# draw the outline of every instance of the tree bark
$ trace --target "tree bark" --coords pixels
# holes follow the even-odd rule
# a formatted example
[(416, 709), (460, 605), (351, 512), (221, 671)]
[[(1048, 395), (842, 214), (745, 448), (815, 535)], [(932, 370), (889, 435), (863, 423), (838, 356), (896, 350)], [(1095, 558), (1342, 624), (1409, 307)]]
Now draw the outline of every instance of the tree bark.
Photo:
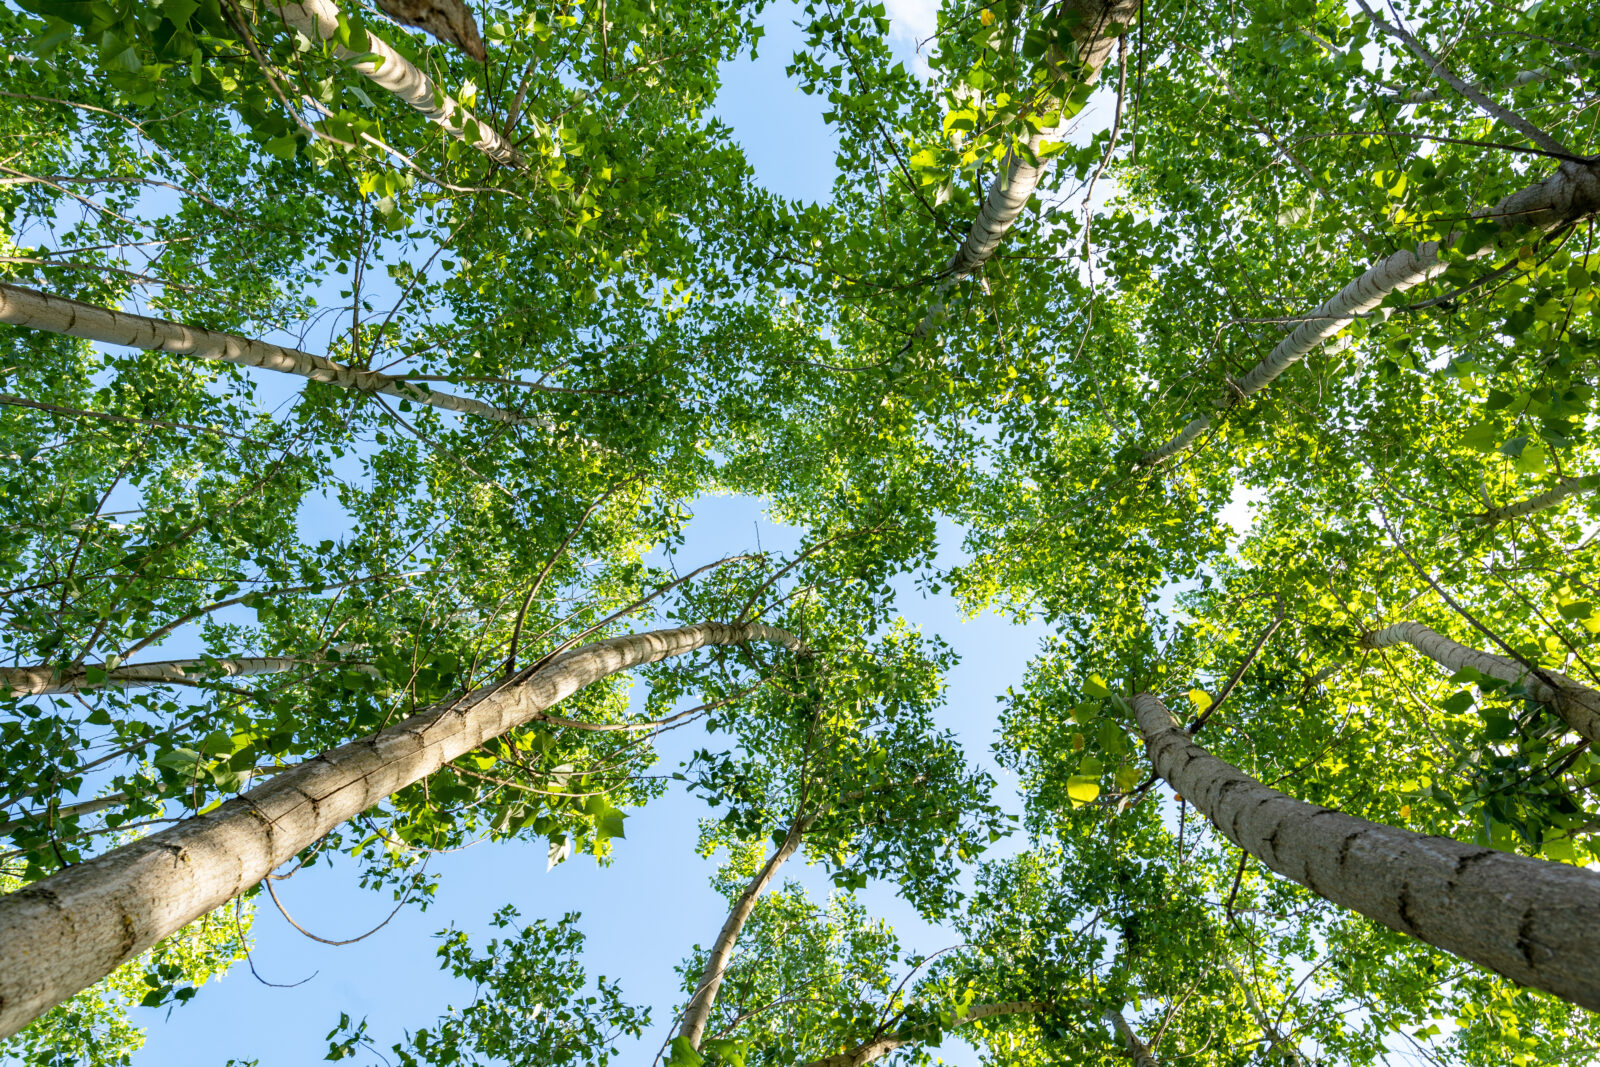
[(355, 391), (386, 394), (445, 409), (518, 425), (547, 425), (546, 420), (525, 416), (476, 400), (426, 389), (396, 376), (348, 367), (309, 353), (235, 335), (109, 309), (7, 283), (0, 283), (0, 322), (104, 343), (179, 354), (288, 373)]
[(685, 1012), (678, 1036), (686, 1038), (691, 1047), (698, 1051), (710, 1014), (730, 961), (739, 936), (761, 895), (781, 867), (797, 851), (805, 833), (816, 820), (817, 814), (793, 822), (783, 842), (741, 893), (720, 931), (709, 955), (700, 980)]
[(1145, 1046), (1120, 1012), (1112, 1009), (1104, 1009), (1101, 1016), (1111, 1025), (1123, 1042), (1128, 1056), (1137, 1067), (1160, 1067), (1150, 1049)]
[[(368, 52), (381, 58), (353, 63), (354, 69), (440, 126), (450, 134), (507, 166), (520, 167), (523, 161), (519, 153), (495, 131), (443, 91), (424, 73), (387, 43), (368, 30)], [(340, 60), (349, 61), (364, 53), (352, 51), (334, 40), (338, 30), (339, 8), (332, 0), (304, 0), (300, 3), (274, 4), (273, 8), (283, 21), (314, 42), (333, 41), (333, 52)]]
[(280, 673), (302, 664), (322, 662), (288, 657), (243, 657), (210, 661), (197, 659), (165, 661), (119, 666), (105, 672), (105, 680), (97, 682), (89, 681), (85, 667), (77, 667), (65, 672), (48, 665), (0, 669), (0, 692), (9, 691), (13, 697), (68, 693), (97, 688), (114, 687), (121, 688), (162, 684), (197, 684), (199, 680), (216, 675), (227, 677)]
[[(805, 1064), (804, 1067), (862, 1067), (907, 1044), (927, 1039), (930, 1034), (919, 1028), (907, 1029), (877, 1036), (844, 1052)], [(1046, 1001), (1018, 1001), (974, 1005), (952, 1023), (953, 1027), (963, 1026), (989, 1018), (1013, 1014), (1025, 1014), (1053, 1011), (1056, 1005)]]
[(9, 1036), (46, 1010), (94, 982), (151, 945), (236, 896), (344, 822), (490, 740), (528, 722), (565, 697), (611, 674), (711, 646), (766, 641), (804, 652), (801, 642), (782, 630), (756, 623), (733, 626), (709, 622), (596, 642), (561, 655), (541, 667), (430, 708), (380, 732), (301, 763), (213, 811), (59, 872), (0, 899), (0, 1037)]
[(1600, 476), (1562, 478), (1555, 488), (1518, 502), (1489, 509), (1472, 517), (1472, 521), (1479, 525), (1491, 526), (1512, 519), (1526, 516), (1551, 507), (1572, 496), (1593, 492), (1600, 487)]
[(1363, 635), (1359, 644), (1365, 649), (1380, 649), (1406, 643), (1453, 672), (1468, 667), (1492, 678), (1513, 683), (1521, 682), (1534, 700), (1551, 705), (1574, 731), (1593, 743), (1600, 744), (1600, 693), (1557, 671), (1540, 669), (1532, 670), (1512, 658), (1483, 652), (1460, 644), (1419, 623), (1401, 622), (1376, 632)]
[[(1413, 250), (1399, 250), (1368, 269), (1326, 302), (1306, 314), (1301, 324), (1279, 341), (1266, 357), (1242, 378), (1229, 380), (1229, 387), (1213, 406), (1222, 414), (1258, 392), (1315, 349), (1334, 338), (1346, 325), (1375, 309), (1391, 294), (1408, 290), (1442, 273), (1448, 265), (1439, 259), (1439, 251), (1454, 244), (1456, 235), (1447, 235), (1442, 241), (1427, 241)], [(1600, 209), (1600, 163), (1575, 164), (1567, 161), (1550, 178), (1508, 196), (1474, 218), (1493, 220), (1505, 233), (1522, 224), (1546, 233), (1574, 223)], [(1213, 423), (1210, 413), (1194, 417), (1176, 437), (1142, 457), (1141, 465), (1156, 464), (1189, 447)], [(1491, 255), (1499, 246), (1492, 241), (1469, 258), (1476, 259)]]
[[(941, 269), (941, 279), (931, 305), (912, 333), (913, 343), (922, 339), (946, 316), (944, 298), (957, 283), (977, 271), (994, 253), (1031, 198), (1049, 164), (1037, 156), (1045, 141), (1060, 141), (1066, 134), (1073, 119), (1065, 117), (1057, 126), (1041, 131), (1028, 139), (1026, 152), (1009, 150), (1001, 163), (1001, 174), (991, 183), (983, 206), (960, 247)], [(1080, 21), (1071, 31), (1078, 47), (1078, 64), (1074, 75), (1085, 85), (1096, 82), (1118, 39), (1105, 31), (1113, 24), (1126, 29), (1138, 16), (1142, 0), (1063, 0), (1058, 9), (1080, 14)]]
[(1297, 800), (1269, 788), (1193, 743), (1158, 697), (1143, 692), (1131, 702), (1156, 773), (1210, 819), (1223, 835), (1273, 870), (1337, 904), (1524, 985), (1543, 990), (1593, 1011), (1600, 1008), (1600, 922), (1600, 875), (1576, 866), (1529, 858), (1378, 824)]

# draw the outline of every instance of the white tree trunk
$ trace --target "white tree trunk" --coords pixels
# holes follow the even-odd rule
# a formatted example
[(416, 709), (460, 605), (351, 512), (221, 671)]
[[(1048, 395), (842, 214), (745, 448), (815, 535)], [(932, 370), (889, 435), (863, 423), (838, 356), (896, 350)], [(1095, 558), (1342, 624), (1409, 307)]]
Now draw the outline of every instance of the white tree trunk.
[(1520, 682), (1535, 700), (1549, 704), (1574, 731), (1593, 743), (1600, 744), (1600, 693), (1557, 671), (1541, 669), (1536, 673), (1510, 657), (1487, 653), (1458, 643), (1417, 622), (1407, 621), (1362, 636), (1360, 646), (1369, 649), (1382, 649), (1405, 643), (1453, 672), (1469, 667), (1489, 677), (1512, 683)]
[[(520, 167), (523, 161), (516, 149), (449, 95), (443, 92), (429, 77), (387, 43), (368, 30), (368, 52), (381, 58), (353, 63), (354, 69), (440, 126), (451, 135), (484, 152), (497, 161), (510, 167)], [(286, 23), (314, 42), (333, 41), (338, 30), (339, 8), (332, 0), (304, 0), (300, 3), (275, 4), (273, 8)], [(333, 50), (340, 60), (350, 61), (359, 54), (334, 41)]]
[(14, 1033), (40, 1014), (108, 974), (126, 960), (241, 893), (344, 822), (486, 742), (532, 720), (556, 702), (613, 673), (711, 646), (766, 640), (802, 652), (801, 642), (782, 630), (752, 622), (738, 626), (704, 623), (596, 642), (561, 655), (537, 670), (430, 708), (376, 734), (309, 759), (213, 811), (59, 872), (0, 899), (0, 1038)]
[(309, 353), (235, 335), (112, 310), (6, 283), (0, 283), (0, 322), (110, 344), (180, 354), (287, 373), (357, 391), (391, 395), (424, 404), (513, 424), (549, 425), (545, 420), (521, 415), (483, 402), (427, 389), (402, 378), (373, 371), (351, 368)]
[[(1374, 310), (1391, 294), (1408, 290), (1442, 273), (1448, 265), (1439, 260), (1438, 251), (1455, 243), (1452, 235), (1441, 241), (1425, 242), (1414, 251), (1400, 250), (1383, 259), (1345, 286), (1339, 293), (1305, 315), (1303, 321), (1283, 339), (1247, 375), (1232, 381), (1213, 406), (1223, 413), (1258, 392), (1314, 350), (1329, 341), (1354, 320)], [(1509, 196), (1474, 217), (1494, 220), (1504, 231), (1523, 224), (1545, 233), (1572, 223), (1600, 209), (1600, 164), (1563, 163), (1554, 176)], [(1157, 463), (1189, 447), (1213, 423), (1210, 413), (1197, 415), (1176, 437), (1142, 457), (1142, 465)], [(1471, 258), (1483, 258), (1499, 250), (1492, 241)]]
[(196, 684), (205, 679), (218, 676), (229, 677), (281, 673), (304, 663), (321, 662), (288, 657), (244, 657), (209, 661), (196, 659), (165, 661), (119, 666), (106, 671), (104, 681), (89, 681), (85, 667), (77, 667), (65, 672), (51, 666), (0, 668), (0, 692), (9, 690), (12, 697), (67, 693), (107, 687), (124, 688), (165, 684)]
[(1511, 504), (1489, 509), (1473, 517), (1472, 522), (1481, 525), (1493, 525), (1512, 519), (1526, 516), (1551, 507), (1572, 496), (1593, 492), (1600, 487), (1600, 476), (1562, 478), (1556, 487), (1546, 492)]
[(1600, 1010), (1600, 874), (1571, 865), (1525, 857), (1375, 823), (1302, 802), (1267, 787), (1196, 745), (1157, 696), (1146, 693), (1135, 696), (1131, 703), (1156, 773), (1207, 817), (1227, 838), (1272, 869), (1331, 901), (1522, 984), (1541, 989), (1593, 1011)]
[[(1573, 58), (1562, 58), (1550, 67), (1521, 71), (1500, 86), (1505, 90), (1517, 88), (1554, 77), (1563, 77), (1577, 68), (1577, 60)], [(1422, 90), (1398, 91), (1380, 95), (1379, 99), (1400, 104), (1417, 104), (1438, 100), (1443, 94), (1438, 89), (1420, 89)]]
[(1224, 956), (1224, 964), (1238, 982), (1245, 998), (1248, 1010), (1262, 1031), (1263, 1039), (1278, 1058), (1289, 1067), (1304, 1067), (1304, 1061), (1297, 1047), (1281, 1033), (1275, 1023), (1269, 1018), (1256, 997), (1249, 980), (1241, 971), (1231, 958)]
[(799, 820), (792, 825), (781, 845), (746, 886), (732, 908), (713, 946), (703, 970), (701, 978), (685, 1012), (678, 1036), (686, 1038), (692, 1048), (698, 1050), (711, 1012), (734, 951), (738, 937), (762, 894), (777, 872), (799, 847), (805, 833), (816, 820), (814, 815)]
[(1127, 1055), (1137, 1067), (1160, 1067), (1150, 1049), (1143, 1043), (1119, 1011), (1106, 1008), (1102, 1013), (1103, 1018), (1111, 1025), (1123, 1042)]
[[(61, 806), (54, 811), (58, 818), (80, 816), (128, 804), (132, 798), (128, 793), (119, 791), (88, 800)], [(25, 822), (44, 819), (49, 816), (49, 811), (33, 811), (24, 813), (0, 823), (0, 834), (6, 833)], [(288, 768), (265, 766), (237, 772), (242, 781), (272, 775)], [(158, 782), (153, 784), (152, 791), (158, 794), (164, 792), (164, 786)]]
[[(946, 315), (944, 299), (957, 283), (977, 271), (991, 256), (1022, 213), (1049, 165), (1046, 161), (1028, 162), (1029, 158), (1037, 159), (1042, 144), (1064, 139), (1073, 120), (1065, 117), (1059, 125), (1041, 131), (1027, 140), (1028, 153), (1009, 150), (1001, 163), (1001, 172), (990, 185), (983, 206), (960, 247), (941, 270), (941, 279), (929, 308), (913, 331), (913, 342), (922, 340)], [(1096, 82), (1118, 38), (1105, 32), (1114, 25), (1126, 30), (1138, 16), (1142, 0), (1066, 0), (1058, 6), (1061, 12), (1077, 12), (1081, 21), (1071, 30), (1078, 47), (1077, 77), (1086, 85)]]

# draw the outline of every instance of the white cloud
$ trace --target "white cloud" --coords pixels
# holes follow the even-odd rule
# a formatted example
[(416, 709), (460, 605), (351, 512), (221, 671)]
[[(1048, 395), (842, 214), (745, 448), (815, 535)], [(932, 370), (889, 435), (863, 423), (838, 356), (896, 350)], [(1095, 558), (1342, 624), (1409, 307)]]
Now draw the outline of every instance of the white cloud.
[(918, 76), (927, 77), (932, 73), (926, 62), (927, 51), (933, 47), (931, 41), (919, 55), (916, 50), (919, 43), (932, 36), (935, 31), (940, 0), (885, 0), (885, 10), (891, 22), (890, 39), (900, 57), (909, 62)]

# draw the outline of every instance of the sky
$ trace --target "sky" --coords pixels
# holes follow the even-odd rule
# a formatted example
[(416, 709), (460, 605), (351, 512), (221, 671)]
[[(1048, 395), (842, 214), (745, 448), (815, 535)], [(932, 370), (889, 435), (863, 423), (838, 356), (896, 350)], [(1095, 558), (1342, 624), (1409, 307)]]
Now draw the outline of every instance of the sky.
[[(471, 988), (439, 971), (433, 934), (451, 925), (486, 938), (491, 914), (509, 902), (529, 921), (581, 911), (588, 972), (620, 981), (628, 1003), (653, 1006), (654, 1025), (636, 1047), (623, 1046), (620, 1062), (648, 1065), (669, 1033), (670, 1010), (681, 997), (674, 969), (696, 944), (710, 944), (725, 917), (726, 904), (709, 883), (716, 864), (695, 854), (698, 825), (709, 809), (679, 790), (632, 813), (607, 869), (582, 856), (548, 870), (544, 844), (487, 844), (431, 859), (429, 870), (441, 876), (437, 895), (425, 912), (408, 906), (369, 938), (340, 948), (320, 944), (295, 931), (266, 898), (259, 900), (250, 967), (241, 965), (179, 1010), (136, 1009), (135, 1021), (148, 1027), (148, 1042), (134, 1062), (151, 1067), (220, 1067), (231, 1059), (270, 1066), (322, 1061), (340, 1013), (367, 1020), (380, 1050), (471, 996)], [(763, 185), (783, 196), (806, 200), (825, 200), (834, 177), (832, 136), (821, 116), (825, 101), (799, 93), (783, 71), (800, 42), (795, 3), (769, 6), (758, 59), (729, 63), (715, 113), (731, 126)], [(1044, 630), (1036, 625), (1015, 626), (992, 615), (965, 620), (948, 596), (925, 596), (906, 582), (900, 590), (903, 613), (927, 633), (943, 636), (963, 657), (950, 675), (940, 723), (956, 731), (972, 759), (1000, 780), (1000, 803), (1017, 812), (1021, 803), (989, 751), (999, 707), (995, 697), (1020, 680)], [(361, 890), (353, 863), (308, 868), (276, 887), (283, 906), (303, 928), (330, 940), (353, 938), (378, 926), (394, 907), (390, 895)], [(779, 552), (797, 548), (797, 532), (773, 524), (756, 500), (716, 498), (697, 501), (679, 563), (709, 560), (757, 546)], [(905, 949), (931, 953), (952, 943), (952, 935), (925, 923), (885, 884), (871, 884), (857, 895), (872, 914), (891, 921)], [(893, 43), (913, 69), (926, 70), (913, 48), (933, 30), (935, 5), (929, 0), (890, 0)], [(663, 736), (660, 751), (663, 771), (686, 759), (703, 735), (684, 731)], [(819, 899), (827, 895), (828, 882), (801, 855), (784, 869)], [(958, 560), (959, 530), (941, 530), (941, 564)], [(943, 1051), (948, 1063), (976, 1064), (976, 1053), (951, 1041)], [(382, 1062), (368, 1053), (356, 1062)]]

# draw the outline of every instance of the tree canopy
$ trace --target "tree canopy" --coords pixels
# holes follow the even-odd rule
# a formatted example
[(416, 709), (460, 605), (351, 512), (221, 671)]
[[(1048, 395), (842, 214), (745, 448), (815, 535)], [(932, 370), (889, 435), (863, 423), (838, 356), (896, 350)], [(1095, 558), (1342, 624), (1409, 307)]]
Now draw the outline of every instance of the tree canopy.
[[(241, 962), (276, 879), (341, 855), (404, 908), (434, 893), (427, 857), (481, 842), (538, 842), (551, 863), (626, 849), (629, 813), (686, 790), (728, 920), (682, 939), (677, 1002), (645, 1004), (585, 963), (585, 935), (606, 917), (546, 914), (524, 896), (495, 914), (489, 941), (451, 926), (437, 952), (465, 999), (395, 1036), (331, 1004), (328, 1058), (419, 1065), (604, 1063), (653, 1055), (670, 1067), (928, 1064), (964, 1041), (989, 1065), (1579, 1065), (1600, 1056), (1600, 795), (1600, 411), (1600, 249), (1600, 11), (1575, 0), (1464, 5), (1444, 0), (945, 0), (910, 64), (881, 2), (808, 0), (788, 76), (819, 101), (838, 147), (830, 196), (806, 203), (769, 191), (715, 108), (727, 63), (762, 47), (766, 1), (567, 0), (557, 3), (12, 0), (0, 6), (0, 743), (0, 1059), (34, 1065), (132, 1063), (142, 1039), (130, 1006), (207, 1005), (202, 984)], [(1048, 630), (1023, 679), (996, 679), (993, 759), (1021, 783), (1015, 812), (981, 756), (937, 718), (957, 650), (919, 625), (917, 589)], [(801, 546), (705, 558), (687, 529), (697, 500), (753, 499)], [(888, 885), (950, 945), (913, 951), (860, 893)], [(661, 761), (658, 740), (693, 730), (692, 759)], [(794, 879), (790, 859), (817, 869), (827, 893)]]

